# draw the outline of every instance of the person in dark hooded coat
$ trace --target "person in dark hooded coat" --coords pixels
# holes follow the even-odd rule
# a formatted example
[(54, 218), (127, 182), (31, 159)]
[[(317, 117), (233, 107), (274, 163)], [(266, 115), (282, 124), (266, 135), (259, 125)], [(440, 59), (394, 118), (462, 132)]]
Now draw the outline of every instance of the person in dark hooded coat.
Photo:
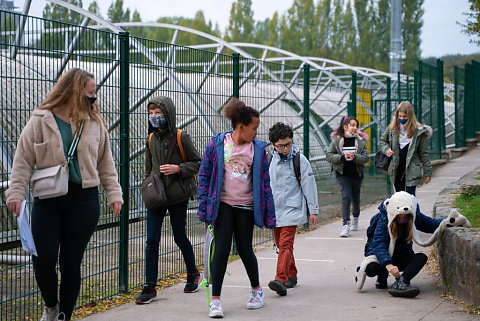
[[(189, 136), (185, 131), (181, 132), (180, 140), (184, 150), (187, 161), (183, 161), (182, 155), (176, 139), (177, 135), (175, 105), (169, 97), (158, 96), (149, 101), (148, 106), (149, 117), (148, 130), (149, 135), (146, 142), (145, 163), (145, 178), (152, 173), (161, 173), (164, 184), (168, 202), (166, 206), (153, 210), (147, 210), (147, 233), (145, 267), (146, 283), (141, 294), (136, 300), (136, 304), (146, 304), (156, 299), (156, 292), (155, 288), (158, 276), (158, 261), (162, 224), (168, 210), (175, 242), (181, 251), (187, 268), (187, 282), (184, 289), (185, 293), (197, 292), (201, 275), (195, 265), (195, 258), (192, 246), (186, 234), (186, 216), (189, 199), (196, 195), (197, 188), (195, 178), (200, 166), (201, 158)], [(167, 164), (164, 164), (169, 146), (173, 141), (176, 145)]]

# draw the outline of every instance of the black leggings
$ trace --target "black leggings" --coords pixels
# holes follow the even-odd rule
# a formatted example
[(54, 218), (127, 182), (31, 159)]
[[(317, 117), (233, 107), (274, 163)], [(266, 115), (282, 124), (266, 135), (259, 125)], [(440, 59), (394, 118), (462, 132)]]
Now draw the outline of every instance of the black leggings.
[(253, 211), (235, 208), (225, 203), (220, 202), (218, 217), (215, 222), (214, 226), (215, 240), (214, 238), (215, 250), (211, 266), (212, 292), (212, 296), (220, 296), (224, 277), (231, 248), (232, 240), (232, 236), (234, 233), (238, 253), (244, 265), (252, 287), (254, 288), (259, 286), (259, 278), (258, 265), (256, 257), (252, 247), (252, 243), (254, 223), (254, 218)]
[[(38, 257), (32, 256), (36, 280), (47, 307), (53, 307), (59, 302), (60, 311), (65, 314), (65, 320), (70, 320), (80, 289), (81, 279), (81, 264), (86, 247), (97, 225), (100, 213), (97, 187), (82, 189), (81, 185), (70, 182), (68, 195), (42, 200), (35, 197), (32, 210), (32, 232), (37, 251)], [(60, 298), (58, 302), (58, 281), (56, 267), (58, 256), (60, 259), (59, 263), (61, 275), (60, 290)]]
[[(427, 262), (428, 258), (425, 254), (421, 253), (417, 253), (415, 254), (410, 254), (392, 258), (393, 260), (392, 264), (397, 266), (400, 271), (403, 271), (404, 280), (408, 283), (416, 276)], [(366, 271), (367, 276), (371, 277), (378, 276), (388, 277), (388, 271), (378, 263), (374, 262), (376, 263), (371, 263), (367, 266)]]

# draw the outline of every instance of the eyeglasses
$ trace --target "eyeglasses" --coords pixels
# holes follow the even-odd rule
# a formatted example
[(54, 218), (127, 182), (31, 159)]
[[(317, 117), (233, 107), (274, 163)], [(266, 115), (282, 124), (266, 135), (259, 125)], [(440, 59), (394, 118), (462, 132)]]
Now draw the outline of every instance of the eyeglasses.
[(275, 147), (279, 149), (283, 149), (288, 148), (292, 146), (293, 142), (290, 142), (286, 144), (274, 144)]

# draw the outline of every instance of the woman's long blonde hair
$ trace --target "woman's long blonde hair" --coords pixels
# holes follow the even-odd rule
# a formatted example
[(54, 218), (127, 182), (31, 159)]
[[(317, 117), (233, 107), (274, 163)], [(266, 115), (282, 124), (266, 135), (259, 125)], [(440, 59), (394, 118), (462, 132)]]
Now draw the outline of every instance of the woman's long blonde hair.
[[(407, 230), (406, 241), (409, 245), (410, 244), (412, 243), (413, 233), (413, 216), (409, 214), (410, 215), (407, 215), (408, 220), (406, 226)], [(395, 218), (394, 220), (391, 224), (391, 230), (392, 238), (396, 241), (399, 236), (399, 230), (398, 232), (399, 225), (398, 227), (399, 223), (398, 224)]]
[(423, 126), (418, 122), (416, 117), (414, 111), (413, 107), (409, 101), (402, 101), (398, 106), (395, 112), (395, 114), (389, 127), (391, 132), (392, 131), (398, 134), (400, 130), (400, 123), (398, 120), (398, 116), (399, 112), (403, 112), (407, 114), (407, 119), (408, 117), (407, 123), (403, 126), (407, 132), (408, 139), (412, 137), (417, 127)]
[(88, 81), (94, 79), (94, 75), (84, 70), (77, 68), (72, 68), (63, 75), (49, 93), (38, 109), (47, 110), (52, 110), (53, 108), (69, 104), (73, 104), (72, 118), (76, 131), (79, 127), (79, 123), (85, 121), (87, 116), (101, 124), (106, 124), (99, 112), (98, 104), (96, 103), (90, 105), (85, 98), (84, 90)]

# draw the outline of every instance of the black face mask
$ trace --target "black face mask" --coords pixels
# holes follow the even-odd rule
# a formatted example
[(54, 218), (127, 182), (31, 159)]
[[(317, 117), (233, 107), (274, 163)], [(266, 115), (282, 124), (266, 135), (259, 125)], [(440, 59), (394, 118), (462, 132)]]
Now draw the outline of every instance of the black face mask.
[(97, 99), (97, 97), (93, 97), (85, 96), (86, 101), (87, 101), (89, 106), (90, 106), (95, 103), (95, 102)]

